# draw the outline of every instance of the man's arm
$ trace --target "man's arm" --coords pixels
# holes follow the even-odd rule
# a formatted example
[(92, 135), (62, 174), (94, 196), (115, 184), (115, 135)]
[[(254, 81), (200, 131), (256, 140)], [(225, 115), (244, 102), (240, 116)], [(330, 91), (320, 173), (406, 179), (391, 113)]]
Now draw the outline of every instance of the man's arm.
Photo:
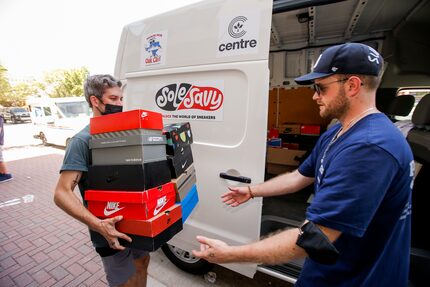
[[(295, 259), (306, 257), (307, 255), (304, 249), (296, 245), (297, 238), (299, 234), (299, 228), (286, 230), (254, 243), (240, 246), (229, 246), (225, 243), (219, 240), (198, 236), (197, 239), (201, 244), (200, 251), (193, 251), (194, 256), (199, 257), (211, 262), (216, 263), (247, 262), (252, 262), (266, 264), (274, 264), (285, 263)], [(321, 230), (328, 238), (332, 242), (336, 240), (341, 234), (339, 231), (318, 225)]]
[(62, 171), (55, 190), (54, 197), (54, 201), (60, 208), (73, 217), (85, 224), (91, 229), (99, 233), (104, 236), (112, 248), (121, 250), (125, 248), (118, 243), (118, 238), (122, 238), (128, 241), (132, 239), (125, 234), (118, 232), (115, 228), (115, 223), (121, 220), (123, 216), (118, 216), (113, 218), (109, 218), (102, 220), (98, 218), (86, 209), (79, 198), (73, 191), (82, 176), (82, 172), (78, 171)]
[(303, 176), (297, 169), (290, 173), (286, 173), (282, 174), (263, 183), (256, 185), (252, 187), (252, 191), (254, 196), (273, 196), (292, 193), (296, 192), (309, 185), (314, 182), (314, 178)]
[(253, 197), (260, 197), (273, 196), (297, 192), (303, 188), (313, 183), (314, 178), (306, 177), (301, 174), (298, 170), (296, 170), (290, 173), (285, 173), (260, 184), (252, 186), (230, 187), (228, 192), (222, 195), (223, 202), (234, 207), (239, 205), (247, 201)]

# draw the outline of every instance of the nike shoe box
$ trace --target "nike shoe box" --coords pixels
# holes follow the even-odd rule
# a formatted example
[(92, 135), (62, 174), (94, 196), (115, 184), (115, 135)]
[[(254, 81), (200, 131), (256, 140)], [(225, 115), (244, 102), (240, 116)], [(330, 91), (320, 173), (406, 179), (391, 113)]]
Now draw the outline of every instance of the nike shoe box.
[[(132, 240), (132, 242), (129, 242), (123, 239), (119, 238), (119, 241), (122, 246), (134, 248), (142, 250), (150, 251), (154, 251), (156, 250), (166, 243), (182, 230), (183, 226), (182, 220), (178, 219), (177, 221), (172, 224), (160, 233), (153, 237), (136, 235), (132, 234), (127, 234)], [(90, 236), (92, 241), (108, 246), (106, 239), (100, 234), (96, 232), (90, 232)]]
[(168, 155), (167, 157), (169, 164), (171, 172), (171, 177), (174, 178), (178, 178), (192, 163), (193, 165), (193, 160), (191, 146), (189, 145), (181, 147), (181, 152), (178, 153), (173, 156), (172, 155)]
[(155, 161), (166, 160), (166, 139), (164, 135), (136, 134), (129, 134), (131, 135), (114, 137), (106, 139), (91, 139), (90, 145), (92, 156), (92, 165), (116, 165), (139, 164)]
[(116, 223), (116, 229), (123, 233), (136, 235), (148, 237), (154, 237), (156, 236), (182, 218), (182, 210), (180, 204), (175, 204), (167, 209), (161, 212), (155, 216), (146, 220), (124, 219)]
[(183, 123), (177, 123), (165, 125), (163, 129), (163, 134), (166, 136), (167, 142), (166, 150), (168, 155), (175, 155), (181, 152), (181, 148), (189, 145), (193, 143), (193, 138), (191, 130), (190, 122), (185, 122)]
[(89, 189), (98, 190), (116, 190), (139, 191), (150, 189), (162, 185), (171, 181), (171, 177), (170, 166), (167, 160), (163, 160), (161, 161), (150, 162), (137, 165), (91, 165), (88, 170)]
[(142, 236), (130, 234), (128, 234), (131, 238), (133, 242), (129, 242), (120, 238), (119, 241), (122, 246), (139, 249), (147, 251), (154, 251), (158, 249), (166, 243), (182, 230), (183, 226), (182, 220), (180, 218), (170, 226), (163, 231), (157, 235), (153, 237)]
[(191, 166), (187, 168), (188, 169), (177, 178), (176, 179), (172, 179), (172, 183), (174, 183), (176, 194), (176, 202), (181, 202), (196, 183), (196, 176), (194, 167), (193, 163)]
[(143, 191), (138, 192), (122, 191), (89, 190), (85, 191), (84, 199), (87, 201), (87, 208), (92, 214), (100, 218), (107, 218), (122, 215), (124, 219), (145, 220), (152, 218), (175, 204), (176, 195), (173, 183), (168, 183), (161, 186)]
[(107, 115), (96, 117), (90, 118), (90, 134), (92, 135), (111, 132), (136, 129), (163, 130), (162, 116), (160, 113), (144, 110), (139, 109), (135, 110), (128, 111)]
[(180, 203), (182, 208), (182, 222), (185, 223), (185, 222), (188, 218), (196, 206), (199, 200), (196, 185), (193, 185), (191, 189)]

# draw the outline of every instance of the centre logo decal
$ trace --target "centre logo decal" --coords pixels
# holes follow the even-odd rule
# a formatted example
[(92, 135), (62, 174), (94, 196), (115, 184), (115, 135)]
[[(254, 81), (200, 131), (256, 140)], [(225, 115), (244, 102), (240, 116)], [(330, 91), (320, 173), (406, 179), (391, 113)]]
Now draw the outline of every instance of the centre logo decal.
[(242, 16), (237, 16), (239, 17), (235, 17), (230, 23), (228, 27), (228, 32), (230, 36), (234, 38), (238, 38), (242, 37), (246, 34), (246, 30), (244, 30), (244, 25), (247, 20), (248, 20), (246, 17)]
[(239, 15), (232, 14), (219, 18), (219, 23), (218, 34), (219, 36), (216, 48), (217, 57), (235, 56), (258, 53), (260, 44), (260, 36), (259, 32), (260, 28), (260, 12), (256, 10), (245, 10)]

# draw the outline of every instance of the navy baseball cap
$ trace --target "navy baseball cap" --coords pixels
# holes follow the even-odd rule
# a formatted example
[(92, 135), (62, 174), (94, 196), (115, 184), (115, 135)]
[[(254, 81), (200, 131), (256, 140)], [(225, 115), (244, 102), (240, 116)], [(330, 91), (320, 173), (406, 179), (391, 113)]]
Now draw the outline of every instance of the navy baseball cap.
[(383, 60), (380, 54), (373, 48), (364, 44), (358, 43), (347, 43), (344, 44), (333, 46), (325, 50), (319, 57), (313, 68), (312, 72), (295, 79), (296, 82), (301, 85), (308, 85), (313, 83), (315, 79), (326, 77), (335, 74), (350, 74), (371, 75), (378, 76), (383, 64)]

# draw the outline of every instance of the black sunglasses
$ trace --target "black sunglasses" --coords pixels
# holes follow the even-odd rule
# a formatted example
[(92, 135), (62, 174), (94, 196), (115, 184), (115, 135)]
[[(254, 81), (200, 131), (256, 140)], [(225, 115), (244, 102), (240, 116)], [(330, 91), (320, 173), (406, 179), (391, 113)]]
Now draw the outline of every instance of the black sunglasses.
[(333, 84), (331, 83), (343, 82), (347, 81), (349, 78), (345, 78), (341, 79), (334, 81), (323, 84), (313, 84), (312, 87), (315, 92), (319, 95), (322, 93), (320, 92), (324, 92), (324, 91), (328, 85)]

